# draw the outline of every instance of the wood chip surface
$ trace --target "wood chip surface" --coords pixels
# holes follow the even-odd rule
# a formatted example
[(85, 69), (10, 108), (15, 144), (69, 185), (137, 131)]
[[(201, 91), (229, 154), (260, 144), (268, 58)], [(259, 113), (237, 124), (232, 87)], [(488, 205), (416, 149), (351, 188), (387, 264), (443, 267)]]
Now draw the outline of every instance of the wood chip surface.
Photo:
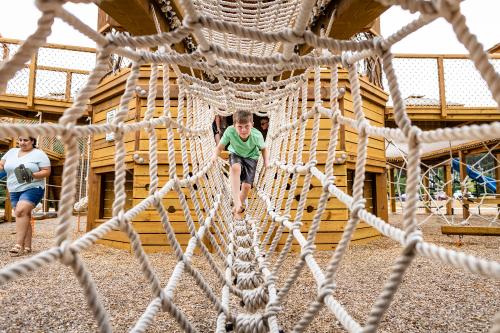
[[(500, 281), (480, 277), (418, 256), (410, 266), (396, 295), (379, 328), (379, 332), (487, 332), (491, 327), (495, 313), (500, 312)], [(0, 287), (0, 332), (83, 332), (96, 331), (97, 327), (73, 271), (60, 263), (55, 263), (28, 274), (21, 278)], [(118, 332), (128, 331), (144, 311), (151, 299), (151, 291), (134, 256), (128, 252), (96, 245), (82, 253), (83, 260), (90, 272), (112, 321), (113, 331)], [(337, 286), (334, 295), (356, 320), (363, 323), (389, 275), (393, 263), (402, 249), (395, 241), (382, 237), (367, 244), (352, 244), (342, 262), (336, 278)], [(176, 290), (175, 302), (186, 314), (200, 332), (214, 332), (217, 312), (191, 277), (185, 273)], [(438, 220), (431, 218), (423, 227), (424, 238), (438, 245), (500, 262), (500, 238), (465, 236), (461, 247), (456, 246), (457, 236), (445, 236), (440, 234)], [(290, 291), (278, 320), (283, 331), (290, 331), (316, 295), (316, 283), (306, 267)], [(56, 220), (37, 221), (33, 245), (35, 253), (53, 246)], [(2, 223), (0, 227), (0, 268), (21, 259), (10, 257), (8, 251), (15, 242), (15, 223)], [(324, 308), (309, 327), (308, 332), (343, 332), (336, 318)], [(150, 254), (150, 260), (163, 284), (167, 281), (176, 263), (173, 254)], [(194, 266), (203, 274), (206, 280), (220, 297), (221, 285), (203, 257), (196, 255), (193, 259)], [(179, 327), (167, 313), (159, 313), (148, 332), (180, 332)], [(279, 289), (298, 257), (294, 252), (286, 260), (278, 280)], [(326, 266), (332, 252), (319, 252), (314, 255), (321, 268)], [(232, 298), (233, 311), (241, 311), (237, 299)], [(398, 225), (401, 216), (391, 216), (391, 223)]]

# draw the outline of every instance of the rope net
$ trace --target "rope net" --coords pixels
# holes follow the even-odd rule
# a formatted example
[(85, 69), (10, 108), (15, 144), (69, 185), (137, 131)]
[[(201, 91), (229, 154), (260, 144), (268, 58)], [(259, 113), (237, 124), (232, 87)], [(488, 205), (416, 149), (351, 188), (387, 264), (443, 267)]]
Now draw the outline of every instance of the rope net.
[[(474, 35), (469, 32), (459, 8), (459, 1), (382, 1), (388, 5), (397, 4), (422, 16), (391, 36), (356, 42), (317, 36), (305, 30), (316, 2), (257, 1), (255, 8), (239, 0), (231, 18), (220, 17), (225, 11), (217, 12), (218, 3), (230, 8), (227, 2), (180, 1), (185, 14), (182, 26), (172, 32), (136, 37), (118, 33), (101, 36), (65, 10), (60, 1), (36, 1), (42, 14), (36, 30), (0, 68), (0, 91), (4, 91), (8, 82), (38, 48), (44, 45), (56, 17), (97, 42), (96, 65), (71, 107), (65, 111), (58, 124), (21, 125), (1, 123), (2, 136), (33, 135), (59, 135), (64, 143), (66, 155), (56, 236), (54, 247), (0, 269), (0, 286), (44, 266), (59, 261), (73, 268), (101, 332), (111, 331), (111, 323), (92, 279), (79, 254), (112, 229), (118, 228), (128, 235), (135, 255), (151, 288), (153, 299), (131, 330), (135, 332), (145, 332), (159, 310), (169, 312), (184, 331), (198, 331), (173, 300), (176, 286), (183, 274), (190, 274), (217, 312), (215, 332), (225, 332), (229, 323), (236, 332), (279, 332), (278, 312), (284, 311), (283, 302), (302, 270), (307, 266), (317, 283), (318, 293), (293, 329), (297, 332), (304, 331), (321, 309), (327, 306), (347, 331), (355, 332), (375, 332), (394, 296), (406, 269), (418, 254), (462, 270), (494, 279), (500, 279), (500, 263), (446, 249), (427, 242), (417, 227), (415, 218), (420, 170), (420, 146), (430, 142), (463, 139), (486, 140), (500, 136), (500, 123), (425, 131), (413, 126), (405, 111), (392, 63), (391, 45), (438, 17), (443, 17), (453, 26), (458, 38), (469, 51), (471, 60), (487, 84), (496, 102), (500, 105), (500, 79)], [(231, 214), (229, 185), (222, 161), (212, 159), (215, 143), (210, 128), (214, 115), (229, 115), (237, 109), (252, 110), (270, 117), (270, 128), (267, 141), (271, 154), (271, 166), (266, 170), (259, 161), (255, 191), (244, 220), (234, 220)], [(335, 276), (357, 225), (361, 220), (400, 243), (402, 248), (390, 275), (364, 323), (357, 322), (332, 294), (336, 286)], [(77, 137), (111, 132), (115, 135), (115, 198), (112, 208), (113, 217), (78, 239), (71, 239), (72, 207), (75, 199), (79, 154)], [(368, 136), (379, 137), (408, 144), (407, 177), (408, 196), (402, 229), (397, 228), (367, 211), (363, 194)], [(82, 115), (92, 93), (107, 70), (107, 60), (112, 53), (132, 60), (132, 67), (113, 123), (79, 126), (75, 123)], [(371, 126), (363, 113), (357, 62), (372, 55), (381, 56), (395, 110), (396, 129)], [(178, 262), (167, 282), (163, 283), (152, 267), (131, 222), (138, 214), (151, 206), (156, 209)], [(125, 210), (125, 134), (146, 129), (150, 136), (149, 157), (150, 182), (149, 196), (129, 210)], [(314, 243), (327, 201), (332, 195), (349, 207), (350, 216), (338, 245), (326, 267), (320, 268), (314, 258)], [(352, 197), (336, 186), (333, 164), (345, 157), (335, 155), (340, 125), (355, 129), (358, 133), (357, 157)], [(125, 123), (129, 102), (133, 95), (140, 65), (151, 65), (146, 115), (142, 121)], [(183, 252), (161, 199), (170, 191), (177, 193), (191, 236), (188, 246)], [(301, 232), (301, 221), (309, 185), (313, 177), (321, 181), (323, 189), (314, 218), (305, 237)], [(354, 106), (354, 119), (341, 115), (338, 103), (338, 64), (347, 69)], [(165, 184), (159, 184), (156, 128), (166, 127), (170, 179)], [(332, 120), (326, 165), (320, 169), (315, 158), (321, 117)], [(219, 293), (190, 262), (196, 247), (202, 253), (218, 278), (221, 288)], [(300, 256), (283, 285), (277, 286), (276, 277), (294, 241), (300, 245)], [(170, 115), (169, 66), (177, 72), (179, 91), (177, 117)], [(320, 100), (320, 65), (332, 67), (329, 102)], [(190, 35), (198, 42), (198, 49), (190, 54), (178, 54), (167, 47)], [(202, 70), (218, 78), (218, 83), (207, 82), (179, 72), (179, 65)], [(155, 118), (156, 85), (162, 71), (163, 114)], [(257, 14), (247, 13), (258, 9), (265, 25), (256, 29), (238, 22)], [(273, 5), (287, 10), (287, 19), (276, 22), (264, 16)], [(304, 178), (296, 215), (290, 216), (291, 204), (300, 175)], [(257, 85), (233, 83), (229, 77), (263, 77), (271, 78)], [(177, 175), (174, 134), (180, 135), (182, 175)], [(299, 56), (293, 53), (294, 45), (306, 43), (317, 50), (309, 55)], [(307, 106), (307, 86), (309, 75), (314, 79), (314, 106)], [(303, 74), (274, 82), (271, 77), (292, 70), (304, 70)], [(305, 161), (305, 131), (308, 120), (313, 122), (312, 136)], [(187, 203), (188, 198), (192, 201), (199, 223), (197, 230)], [(231, 307), (231, 296), (242, 300), (243, 309)], [(287, 232), (286, 244), (277, 252), (278, 239)], [(491, 331), (500, 333), (500, 319), (496, 321)], [(283, 52), (278, 54), (276, 44), (281, 42)], [(205, 242), (214, 247), (214, 253), (210, 253)], [(157, 46), (159, 51), (146, 51)], [(90, 0), (74, 0), (81, 4)], [(291, 187), (285, 186), (291, 177)]]

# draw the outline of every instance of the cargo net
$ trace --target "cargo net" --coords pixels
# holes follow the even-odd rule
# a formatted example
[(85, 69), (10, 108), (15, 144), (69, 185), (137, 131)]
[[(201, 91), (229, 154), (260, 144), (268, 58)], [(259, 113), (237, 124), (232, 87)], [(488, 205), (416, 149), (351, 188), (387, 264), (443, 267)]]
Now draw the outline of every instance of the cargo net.
[[(425, 241), (416, 223), (421, 146), (431, 142), (458, 139), (485, 140), (499, 137), (500, 123), (423, 131), (412, 125), (406, 113), (392, 64), (391, 45), (438, 17), (443, 17), (451, 24), (492, 93), (496, 104), (500, 105), (500, 79), (474, 35), (469, 32), (459, 8), (459, 1), (384, 1), (387, 5), (395, 3), (422, 16), (391, 36), (356, 42), (317, 36), (306, 29), (316, 5), (316, 1), (305, 1), (293, 11), (294, 2), (257, 2), (231, 16), (215, 9), (223, 3), (180, 1), (185, 14), (182, 25), (174, 31), (148, 36), (133, 37), (126, 34), (100, 35), (64, 9), (59, 1), (37, 1), (41, 14), (37, 29), (0, 69), (0, 91), (37, 49), (45, 43), (55, 17), (59, 18), (94, 40), (98, 45), (96, 66), (70, 108), (65, 111), (58, 124), (22, 125), (0, 125), (4, 136), (51, 134), (60, 136), (65, 146), (65, 159), (58, 226), (54, 247), (0, 269), (0, 286), (44, 266), (59, 261), (73, 269), (101, 332), (112, 331), (109, 316), (96, 289), (96, 285), (82, 261), (81, 251), (91, 246), (113, 228), (119, 228), (128, 235), (135, 255), (151, 288), (153, 299), (131, 330), (135, 332), (145, 331), (159, 311), (169, 312), (184, 331), (193, 332), (198, 330), (173, 301), (174, 292), (182, 274), (190, 274), (217, 312), (215, 332), (225, 332), (228, 324), (237, 332), (278, 332), (280, 327), (277, 316), (288, 309), (281, 307), (305, 265), (310, 269), (318, 286), (318, 293), (293, 328), (297, 332), (304, 331), (325, 305), (336, 317), (346, 330), (353, 332), (375, 332), (402, 280), (405, 271), (416, 256), (424, 256), (459, 269), (495, 279), (500, 279), (500, 263), (443, 248)], [(267, 139), (272, 165), (264, 170), (260, 161), (255, 190), (244, 220), (234, 220), (231, 214), (229, 187), (222, 160), (212, 158), (215, 144), (210, 127), (215, 114), (228, 115), (238, 109), (259, 110), (269, 115), (271, 126)], [(364, 323), (357, 322), (333, 295), (336, 285), (335, 276), (357, 225), (362, 220), (402, 245), (401, 253)], [(71, 239), (71, 220), (76, 188), (78, 156), (77, 137), (112, 132), (115, 137), (115, 199), (112, 207), (113, 217), (75, 241)], [(363, 194), (368, 136), (408, 143), (407, 178), (407, 199), (402, 228), (397, 228), (367, 211)], [(131, 59), (132, 65), (114, 123), (79, 126), (75, 123), (85, 111), (89, 98), (107, 69), (106, 64), (111, 53)], [(381, 56), (395, 110), (396, 129), (371, 126), (363, 113), (357, 62), (374, 54)], [(169, 280), (163, 283), (152, 267), (131, 222), (141, 212), (152, 206), (156, 209), (178, 262)], [(146, 129), (150, 139), (149, 159), (150, 177), (149, 196), (129, 210), (125, 209), (125, 134)], [(314, 258), (314, 243), (327, 201), (332, 195), (349, 207), (350, 216), (339, 243), (326, 267), (320, 268)], [(352, 197), (336, 186), (333, 166), (336, 161), (336, 147), (341, 125), (353, 128), (358, 132), (357, 156)], [(141, 65), (151, 64), (151, 75), (144, 120), (130, 123), (125, 120)], [(170, 191), (177, 193), (192, 237), (183, 252), (161, 199)], [(324, 185), (313, 220), (305, 237), (301, 232), (301, 220), (310, 182), (314, 176)], [(354, 106), (354, 119), (342, 115), (336, 98), (339, 94), (337, 64), (347, 69)], [(158, 181), (157, 128), (166, 128), (170, 180), (161, 185)], [(315, 158), (321, 117), (331, 120), (331, 132), (325, 166), (320, 170)], [(197, 247), (213, 269), (222, 287), (219, 293), (193, 265), (191, 259)], [(300, 256), (283, 285), (277, 285), (277, 275), (295, 240), (300, 246)], [(177, 117), (173, 118), (170, 112), (169, 66), (177, 72), (179, 87)], [(331, 67), (331, 86), (329, 103), (320, 100), (320, 66)], [(178, 54), (166, 47), (191, 35), (198, 42), (197, 50), (190, 54)], [(180, 73), (178, 64), (211, 73), (219, 82), (211, 83)], [(257, 55), (238, 45), (282, 44), (282, 48), (266, 48), (284, 52)], [(272, 10), (294, 15), (293, 26), (273, 27)], [(155, 117), (156, 86), (161, 68), (162, 74), (163, 115)], [(305, 175), (295, 218), (289, 214), (299, 175)], [(235, 84), (229, 77), (269, 77), (260, 84)], [(182, 175), (176, 175), (176, 150), (174, 144), (174, 133), (180, 137)], [(317, 50), (303, 57), (293, 54), (294, 45), (308, 44)], [(314, 106), (307, 106), (307, 84), (310, 73), (314, 78)], [(304, 74), (273, 82), (272, 76), (304, 68)], [(311, 118), (313, 123), (309, 150), (304, 152), (306, 123)], [(187, 196), (192, 200), (199, 225), (197, 230), (186, 201)], [(230, 297), (238, 297), (244, 305), (243, 309), (231, 307)], [(259, 25), (243, 19), (252, 10), (256, 12)], [(278, 240), (287, 231), (288, 235), (282, 251), (277, 251)], [(496, 317), (492, 332), (500, 332), (500, 316)], [(214, 253), (209, 253), (205, 241), (213, 245)], [(146, 50), (159, 46), (155, 53)]]

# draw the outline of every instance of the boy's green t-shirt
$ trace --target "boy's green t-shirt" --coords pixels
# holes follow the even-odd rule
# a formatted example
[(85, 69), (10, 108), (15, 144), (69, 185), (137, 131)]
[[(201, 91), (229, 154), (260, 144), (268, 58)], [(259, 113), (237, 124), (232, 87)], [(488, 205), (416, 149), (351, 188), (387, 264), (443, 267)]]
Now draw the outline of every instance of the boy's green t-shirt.
[(233, 153), (245, 158), (255, 159), (255, 160), (259, 158), (262, 149), (266, 147), (266, 145), (263, 136), (259, 130), (252, 128), (249, 136), (247, 140), (245, 141), (242, 140), (234, 127), (235, 126), (229, 126), (225, 131), (221, 139), (220, 143), (225, 146), (229, 144), (228, 150)]

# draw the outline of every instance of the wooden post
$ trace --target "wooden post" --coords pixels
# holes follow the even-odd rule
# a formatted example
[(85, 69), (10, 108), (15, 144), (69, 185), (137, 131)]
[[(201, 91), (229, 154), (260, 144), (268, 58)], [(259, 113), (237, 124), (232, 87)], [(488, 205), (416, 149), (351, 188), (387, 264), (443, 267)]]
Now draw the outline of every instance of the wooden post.
[[(459, 151), (460, 169), (459, 167), (460, 173), (460, 180), (461, 190), (463, 194), (467, 193), (467, 188), (466, 184), (462, 184), (465, 179), (467, 174), (466, 171), (466, 152), (464, 151)], [(462, 199), (463, 216), (464, 220), (468, 218), (470, 214), (469, 210), (469, 206), (466, 202), (464, 196)]]
[(102, 176), (95, 173), (94, 169), (91, 168), (89, 173), (88, 184), (88, 202), (86, 231), (92, 231), (95, 220), (99, 218), (99, 214), (101, 207), (101, 199), (100, 195), (101, 189), (101, 180)]
[(67, 77), (66, 81), (65, 94), (65, 99), (66, 101), (70, 101), (71, 99), (71, 92), (72, 76), (72, 72), (68, 71), (67, 73), (66, 71)]
[[(7, 186), (6, 189), (6, 199), (4, 207), (4, 218), (6, 222), (12, 222), (12, 204), (10, 198), (10, 194), (7, 189)], [(16, 139), (14, 138), (12, 138), (10, 143), (9, 148), (14, 148), (16, 145)]]
[(374, 178), (375, 182), (375, 199), (374, 197), (375, 211), (377, 216), (387, 222), (389, 218), (388, 214), (387, 185), (387, 178), (385, 173), (376, 173)]
[(31, 60), (29, 67), (29, 78), (28, 87), (27, 106), (31, 108), (34, 104), (35, 93), (36, 87), (36, 78), (37, 56), (37, 52), (32, 55)]
[(422, 166), (422, 183), (424, 187), (424, 193), (422, 198), (424, 202), (425, 208), (425, 212), (428, 213), (432, 213), (432, 209), (429, 207), (431, 203), (429, 184), (429, 180), (428, 175), (426, 178), (425, 174), (428, 170), (426, 167)]
[(440, 100), (441, 116), (443, 119), (447, 117), (446, 92), (445, 94), (444, 70), (443, 57), (441, 56), (437, 58), (438, 71), (439, 93)]
[[(496, 189), (496, 198), (500, 198), (500, 153), (495, 153), (494, 156), (495, 157), (494, 164), (496, 168), (495, 169), (495, 177), (496, 183), (495, 181)], [(500, 203), (496, 205), (500, 211)]]
[(389, 174), (389, 182), (390, 180), (389, 188), (390, 198), (391, 212), (394, 213), (396, 212), (396, 200), (395, 195), (396, 195), (395, 191), (394, 176), (394, 168), (391, 168), (388, 170)]
[(4, 208), (4, 216), (5, 222), (12, 222), (12, 207), (10, 199), (10, 195), (8, 191), (6, 189), (6, 198)]
[(452, 169), (450, 164), (446, 164), (444, 167), (444, 175), (445, 189), (445, 193), (448, 199), (447, 198), (446, 209), (446, 215), (453, 215), (453, 197), (452, 188), (453, 182), (452, 173)]

